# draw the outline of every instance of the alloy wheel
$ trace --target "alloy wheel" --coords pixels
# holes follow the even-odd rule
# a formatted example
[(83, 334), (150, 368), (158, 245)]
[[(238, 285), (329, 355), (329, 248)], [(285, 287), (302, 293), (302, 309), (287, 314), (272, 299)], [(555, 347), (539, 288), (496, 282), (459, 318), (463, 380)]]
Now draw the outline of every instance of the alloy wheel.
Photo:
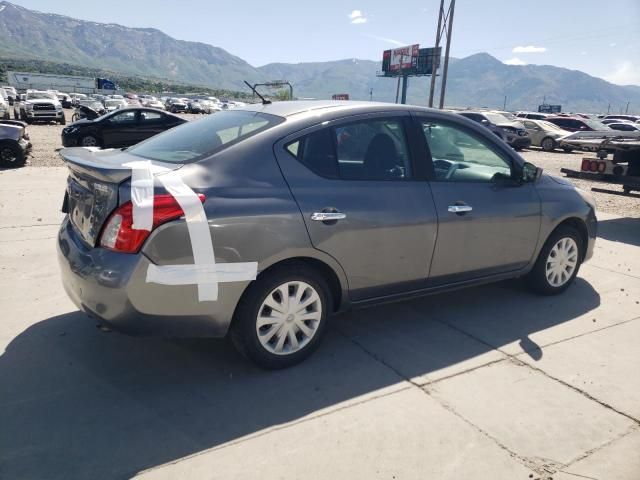
[(259, 341), (263, 348), (270, 353), (277, 355), (288, 355), (301, 350), (310, 342), (317, 332), (322, 318), (322, 301), (316, 290), (310, 284), (300, 281), (290, 281), (280, 285), (268, 294), (259, 308), (256, 323), (256, 330)]
[(554, 149), (554, 143), (553, 139), (549, 138), (545, 138), (542, 143), (542, 149), (546, 151), (550, 151)]
[(572, 277), (578, 265), (578, 247), (574, 239), (569, 237), (564, 237), (555, 244), (549, 253), (547, 259), (545, 272), (548, 283), (555, 288), (560, 287), (567, 283)]
[(94, 136), (88, 136), (83, 138), (81, 144), (86, 147), (90, 147), (97, 146), (97, 140)]

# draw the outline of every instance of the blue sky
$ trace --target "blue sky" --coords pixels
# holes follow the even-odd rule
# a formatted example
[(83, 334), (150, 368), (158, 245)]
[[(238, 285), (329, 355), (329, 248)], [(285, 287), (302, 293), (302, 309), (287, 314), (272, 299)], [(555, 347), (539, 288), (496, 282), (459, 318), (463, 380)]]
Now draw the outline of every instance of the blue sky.
[[(316, 2), (282, 0), (278, 1), (134, 0), (109, 0), (102, 2), (79, 0), (12, 0), (24, 7), (101, 22), (111, 22), (133, 27), (154, 27), (178, 39), (198, 41), (221, 47), (255, 66), (273, 62), (325, 61), (347, 58), (380, 59), (382, 50), (401, 44), (420, 43), (422, 47), (434, 44), (439, 0), (368, 1), (354, 0), (324, 0)], [(461, 57), (484, 51), (507, 63), (549, 64), (583, 71), (619, 84), (640, 84), (640, 0), (457, 0), (451, 55)]]

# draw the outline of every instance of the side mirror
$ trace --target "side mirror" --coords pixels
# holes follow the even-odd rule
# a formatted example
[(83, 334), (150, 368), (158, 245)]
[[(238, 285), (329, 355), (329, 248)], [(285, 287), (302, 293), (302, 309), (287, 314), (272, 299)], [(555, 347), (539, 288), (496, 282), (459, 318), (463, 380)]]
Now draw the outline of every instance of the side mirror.
[(543, 169), (536, 166), (529, 162), (525, 162), (522, 169), (522, 181), (526, 183), (530, 183), (535, 182), (540, 179), (541, 175), (542, 175)]
[(482, 124), (486, 126), (487, 125), (489, 125), (489, 121), (487, 119), (483, 119), (479, 122)]

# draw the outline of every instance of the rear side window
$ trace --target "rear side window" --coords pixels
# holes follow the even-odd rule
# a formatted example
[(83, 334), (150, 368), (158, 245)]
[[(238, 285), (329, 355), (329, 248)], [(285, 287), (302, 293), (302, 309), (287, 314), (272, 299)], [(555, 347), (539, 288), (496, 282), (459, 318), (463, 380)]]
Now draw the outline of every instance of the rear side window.
[(286, 145), (287, 151), (316, 174), (326, 177), (350, 180), (397, 180), (410, 179), (412, 175), (411, 165), (403, 123), (398, 119), (377, 119), (343, 125), (333, 128), (322, 129)]
[(128, 149), (129, 153), (143, 158), (171, 163), (183, 163), (196, 161), (205, 158), (226, 148), (283, 122), (284, 118), (259, 112), (243, 111), (226, 111), (217, 113), (196, 121), (191, 121), (153, 137)]
[(159, 124), (163, 122), (163, 114), (158, 112), (146, 111), (142, 111), (140, 114), (141, 123), (145, 125), (150, 124)]

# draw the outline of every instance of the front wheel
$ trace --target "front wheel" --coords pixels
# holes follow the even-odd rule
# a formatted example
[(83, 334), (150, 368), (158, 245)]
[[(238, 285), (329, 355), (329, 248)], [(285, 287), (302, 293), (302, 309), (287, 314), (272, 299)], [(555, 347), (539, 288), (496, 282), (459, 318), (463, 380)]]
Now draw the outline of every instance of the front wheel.
[(98, 147), (99, 145), (98, 139), (95, 136), (91, 135), (87, 135), (83, 137), (79, 140), (79, 145), (85, 147)]
[(293, 264), (273, 271), (258, 279), (250, 286), (238, 305), (230, 333), (231, 339), (238, 350), (259, 366), (269, 369), (279, 369), (292, 366), (306, 359), (319, 345), (325, 331), (328, 316), (331, 309), (331, 297), (325, 279), (315, 271), (302, 264)]
[(63, 115), (60, 119), (59, 122), (60, 125), (66, 125), (66, 118), (64, 114)]
[(577, 275), (583, 258), (584, 245), (579, 234), (574, 228), (567, 226), (559, 226), (548, 238), (541, 251), (534, 267), (527, 277), (528, 284), (536, 292), (543, 295), (554, 295), (562, 292), (569, 287)]

